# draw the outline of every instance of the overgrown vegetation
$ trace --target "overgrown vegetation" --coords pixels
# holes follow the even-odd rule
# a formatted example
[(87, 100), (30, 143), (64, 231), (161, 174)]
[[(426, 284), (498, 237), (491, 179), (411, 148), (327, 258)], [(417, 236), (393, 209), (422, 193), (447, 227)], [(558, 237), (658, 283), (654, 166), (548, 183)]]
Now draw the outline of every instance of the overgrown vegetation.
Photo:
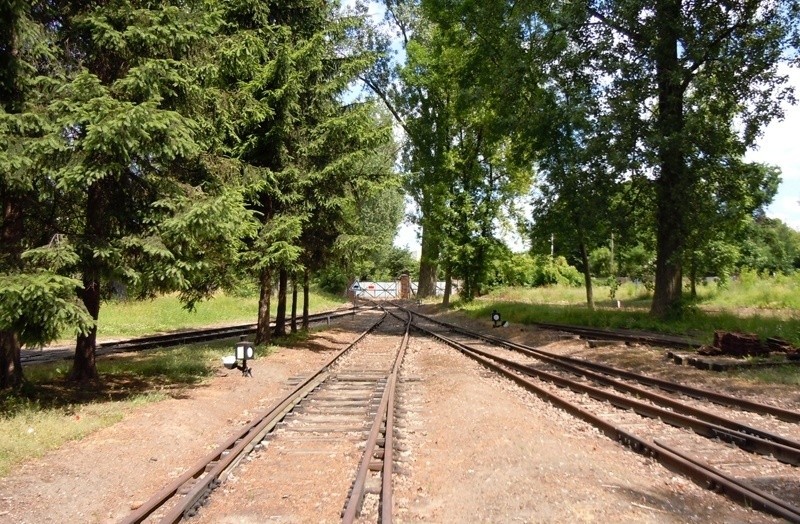
[[(586, 307), (579, 289), (567, 286), (553, 286), (534, 288), (500, 288), (473, 304), (459, 304), (462, 308), (474, 317), (487, 317), (496, 308), (509, 322), (521, 324), (540, 322), (645, 330), (678, 335), (688, 335), (704, 343), (711, 343), (715, 330), (723, 330), (756, 333), (762, 338), (779, 337), (800, 346), (800, 307), (796, 306), (797, 297), (790, 299), (796, 284), (795, 278), (762, 279), (746, 277), (739, 281), (732, 281), (724, 286), (709, 284), (693, 305), (683, 309), (681, 315), (663, 319), (649, 315), (647, 309), (650, 292), (640, 284), (626, 283), (615, 290), (616, 300), (607, 299), (598, 301), (599, 307), (592, 311)], [(763, 296), (785, 296), (788, 309), (767, 309), (763, 306), (756, 306), (750, 300), (766, 289), (774, 289)], [(598, 291), (609, 298), (611, 287), (599, 285)]]

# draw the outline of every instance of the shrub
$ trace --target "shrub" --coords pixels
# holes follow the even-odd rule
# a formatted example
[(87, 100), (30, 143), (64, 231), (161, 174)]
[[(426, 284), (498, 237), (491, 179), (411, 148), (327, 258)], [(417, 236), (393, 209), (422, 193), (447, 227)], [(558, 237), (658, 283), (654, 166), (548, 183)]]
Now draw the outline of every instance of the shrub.
[(536, 265), (531, 285), (535, 287), (553, 285), (564, 285), (577, 287), (583, 285), (583, 277), (579, 270), (573, 266), (569, 265), (564, 257), (539, 256), (535, 259)]

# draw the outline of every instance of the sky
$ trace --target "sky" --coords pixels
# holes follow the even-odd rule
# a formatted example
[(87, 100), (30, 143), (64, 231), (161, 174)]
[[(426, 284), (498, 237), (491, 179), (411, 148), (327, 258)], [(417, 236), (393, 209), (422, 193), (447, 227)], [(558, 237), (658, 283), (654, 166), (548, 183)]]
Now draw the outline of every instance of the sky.
[[(785, 118), (781, 121), (773, 121), (766, 129), (760, 140), (758, 149), (750, 152), (745, 156), (746, 160), (775, 165), (782, 169), (782, 182), (773, 203), (767, 208), (767, 216), (774, 218), (778, 218), (794, 229), (800, 231), (800, 103), (794, 106), (784, 105)], [(796, 95), (800, 100), (800, 70), (794, 68), (788, 72), (790, 80), (796, 91)]]

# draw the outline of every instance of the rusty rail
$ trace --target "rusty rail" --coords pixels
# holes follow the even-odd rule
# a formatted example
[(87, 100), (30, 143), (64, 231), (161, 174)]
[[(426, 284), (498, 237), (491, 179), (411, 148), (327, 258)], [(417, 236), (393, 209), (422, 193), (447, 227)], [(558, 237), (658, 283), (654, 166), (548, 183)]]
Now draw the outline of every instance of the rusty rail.
[(352, 524), (356, 519), (361, 509), (371, 462), (377, 448), (382, 425), (384, 425), (384, 449), (381, 473), (380, 520), (381, 524), (390, 524), (392, 520), (392, 486), (393, 464), (393, 429), (394, 407), (397, 378), (408, 344), (412, 316), (409, 313), (405, 328), (405, 332), (387, 380), (375, 418), (371, 427), (365, 447), (348, 500), (343, 511), (342, 520), (344, 524)]
[(360, 334), (353, 342), (330, 358), (316, 373), (301, 383), (289, 394), (270, 408), (267, 412), (233, 435), (221, 445), (199, 461), (182, 475), (167, 485), (122, 521), (122, 524), (139, 524), (165, 505), (169, 500), (173, 498), (186, 483), (196, 479), (191, 489), (162, 518), (160, 522), (172, 524), (179, 521), (202, 499), (217, 486), (224, 474), (234, 462), (241, 459), (242, 455), (252, 449), (252, 444), (263, 437), (295, 405), (318, 384), (325, 380), (328, 368), (383, 322), (387, 316), (385, 312), (372, 326)]
[(767, 414), (788, 422), (800, 423), (800, 412), (736, 397), (701, 388), (686, 385), (662, 379), (651, 377), (601, 364), (556, 354), (489, 335), (474, 332), (412, 311), (412, 314), (456, 332), (492, 343), (501, 345), (506, 348), (521, 351), (536, 357), (546, 357), (557, 361), (625, 379), (635, 381), (643, 385), (654, 387), (667, 391), (678, 393), (694, 398), (706, 400), (724, 406), (762, 414)]
[(794, 522), (800, 522), (800, 510), (792, 504), (729, 477), (718, 471), (710, 465), (691, 460), (665, 445), (657, 443), (651, 444), (631, 433), (540, 387), (520, 373), (530, 368), (517, 363), (514, 372), (499, 363), (497, 357), (490, 358), (481, 354), (482, 352), (419, 326), (415, 324), (415, 328), (446, 343), (466, 355), (536, 394), (541, 398), (596, 427), (610, 438), (619, 442), (636, 452), (654, 458), (670, 470), (682, 473), (701, 485), (715, 489), (734, 501)]

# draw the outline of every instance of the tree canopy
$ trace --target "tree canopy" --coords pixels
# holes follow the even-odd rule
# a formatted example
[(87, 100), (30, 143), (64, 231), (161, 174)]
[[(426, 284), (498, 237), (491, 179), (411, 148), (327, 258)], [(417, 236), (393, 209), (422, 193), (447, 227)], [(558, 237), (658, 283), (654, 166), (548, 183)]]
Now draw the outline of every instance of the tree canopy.
[[(779, 169), (744, 161), (746, 152), (794, 94), (781, 67), (798, 63), (800, 5), (795, 0), (712, 2), (704, 0), (625, 0), (554, 3), (451, 0), (384, 0), (385, 20), (371, 20), (364, 1), (346, 9), (336, 3), (259, 0), (5, 1), (0, 6), (0, 387), (18, 386), (23, 379), (19, 358), (21, 344), (43, 344), (69, 329), (77, 337), (72, 379), (97, 380), (95, 364), (96, 324), (103, 299), (120, 290), (137, 299), (177, 291), (188, 307), (246, 279), (259, 284), (258, 343), (269, 342), (272, 288), (277, 288), (276, 333), (285, 332), (288, 287), (316, 273), (331, 282), (408, 270), (407, 253), (390, 247), (407, 198), (416, 206), (412, 217), (421, 227), (420, 296), (432, 295), (437, 279), (460, 280), (462, 297), (469, 300), (500, 280), (531, 283), (576, 280), (567, 260), (582, 269), (590, 307), (592, 274), (622, 271), (653, 280), (652, 314), (664, 316), (681, 308), (685, 275), (693, 283), (709, 272), (724, 276), (744, 267), (770, 272), (795, 270), (799, 266), (796, 233), (762, 213), (780, 182)], [(501, 231), (515, 227), (525, 231), (537, 256), (513, 254), (502, 244)]]

